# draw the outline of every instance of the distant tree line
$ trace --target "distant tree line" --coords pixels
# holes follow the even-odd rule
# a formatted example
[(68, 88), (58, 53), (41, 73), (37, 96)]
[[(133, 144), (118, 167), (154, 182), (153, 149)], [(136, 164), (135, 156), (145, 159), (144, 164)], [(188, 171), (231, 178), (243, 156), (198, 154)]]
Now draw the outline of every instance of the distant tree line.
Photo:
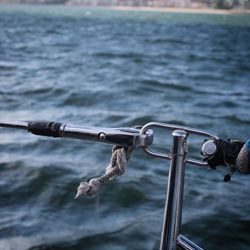
[(137, 6), (146, 6), (169, 7), (206, 7), (223, 9), (238, 8), (250, 8), (250, 0), (68, 0), (67, 3), (73, 4), (96, 5), (102, 5), (107, 6), (114, 5)]
[(30, 4), (65, 4), (70, 0), (0, 0), (0, 3), (13, 3)]
[(67, 0), (68, 5), (69, 4), (80, 4), (87, 5), (116, 6), (118, 5), (123, 6), (145, 6), (166, 7), (206, 7), (223, 9), (240, 8), (250, 8), (250, 0)]
[(250, 0), (0, 0), (0, 3), (21, 3), (44, 4), (65, 4), (78, 5), (113, 6), (145, 6), (166, 7), (206, 7), (223, 9), (242, 8), (250, 8)]

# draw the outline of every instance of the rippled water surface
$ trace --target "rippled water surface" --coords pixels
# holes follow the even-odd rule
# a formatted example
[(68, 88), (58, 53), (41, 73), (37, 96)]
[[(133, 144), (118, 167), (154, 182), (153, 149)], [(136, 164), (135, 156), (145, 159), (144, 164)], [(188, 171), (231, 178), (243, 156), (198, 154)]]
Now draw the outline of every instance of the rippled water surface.
[[(244, 140), (249, 138), (250, 124), (250, 17), (242, 15), (208, 15), (125, 12), (77, 7), (0, 5), (0, 120), (23, 120), (42, 119), (94, 126), (116, 127), (144, 124), (150, 121), (159, 121), (184, 125), (211, 131), (220, 136)], [(168, 170), (168, 162), (150, 157), (138, 149), (133, 155), (126, 173), (103, 188), (99, 196), (74, 200), (75, 191), (80, 181), (102, 174), (110, 158), (111, 146), (107, 145), (68, 139), (53, 139), (33, 136), (22, 131), (0, 129), (0, 249), (9, 250), (68, 249), (112, 249), (116, 250), (133, 249), (158, 249), (159, 246)], [(250, 246), (249, 234), (250, 228), (249, 177), (236, 174), (230, 183), (223, 183), (225, 169), (220, 168), (216, 171), (203, 170), (187, 165), (186, 176), (182, 233), (206, 249), (247, 250)], [(189, 149), (193, 154), (200, 151), (199, 138), (193, 138)], [(161, 139), (155, 148), (163, 147)], [(165, 138), (164, 131), (159, 131), (160, 137)]]

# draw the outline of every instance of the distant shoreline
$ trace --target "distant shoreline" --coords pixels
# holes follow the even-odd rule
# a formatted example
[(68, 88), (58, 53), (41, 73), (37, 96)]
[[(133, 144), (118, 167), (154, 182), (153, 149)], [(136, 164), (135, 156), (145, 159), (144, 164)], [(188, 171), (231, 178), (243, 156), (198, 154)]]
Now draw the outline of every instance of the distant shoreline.
[(110, 6), (92, 5), (74, 4), (70, 3), (62, 4), (53, 4), (33, 3), (20, 3), (14, 2), (8, 3), (4, 0), (0, 0), (0, 5), (32, 5), (36, 6), (43, 5), (50, 5), (61, 6), (87, 8), (106, 9), (120, 11), (132, 11), (137, 12), (135, 11), (144, 12), (156, 12), (171, 13), (175, 13), (206, 14), (216, 14), (220, 15), (237, 14), (245, 14), (250, 15), (250, 9), (240, 9), (236, 8), (230, 9), (219, 9), (204, 7), (190, 8), (192, 7), (186, 7), (181, 8), (177, 7), (162, 7), (134, 6)]
[(109, 6), (111, 7), (106, 7), (104, 8), (109, 8), (114, 10), (125, 11), (140, 11), (157, 12), (176, 13), (181, 13), (200, 14), (218, 14), (222, 15), (229, 14), (250, 14), (250, 10), (240, 9), (232, 9), (228, 10), (222, 9), (202, 8), (177, 8), (173, 7), (173, 8), (164, 7), (158, 8), (160, 7), (142, 7), (114, 6)]

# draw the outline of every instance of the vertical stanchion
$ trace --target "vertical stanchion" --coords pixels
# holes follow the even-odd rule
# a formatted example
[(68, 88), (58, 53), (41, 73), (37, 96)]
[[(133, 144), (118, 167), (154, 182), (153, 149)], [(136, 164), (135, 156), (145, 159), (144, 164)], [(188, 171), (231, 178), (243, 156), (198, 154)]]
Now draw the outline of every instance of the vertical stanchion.
[(184, 183), (185, 164), (186, 152), (186, 143), (187, 133), (183, 130), (176, 130), (172, 132), (173, 140), (171, 151), (171, 156), (169, 173), (168, 180), (167, 194), (165, 206), (163, 226), (162, 232), (160, 250), (172, 250), (176, 249), (177, 239), (180, 233), (181, 220), (182, 214), (183, 191)]

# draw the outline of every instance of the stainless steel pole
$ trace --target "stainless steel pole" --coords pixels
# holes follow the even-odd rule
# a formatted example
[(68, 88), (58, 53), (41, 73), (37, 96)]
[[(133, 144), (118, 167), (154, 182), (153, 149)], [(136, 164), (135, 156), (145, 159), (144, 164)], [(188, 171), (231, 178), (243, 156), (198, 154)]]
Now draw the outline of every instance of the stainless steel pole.
[(177, 240), (180, 233), (181, 220), (182, 214), (183, 190), (184, 184), (185, 162), (186, 155), (187, 151), (186, 144), (187, 133), (183, 130), (176, 130), (172, 132), (173, 140), (170, 157), (171, 155), (169, 174), (168, 181), (167, 194), (165, 206), (163, 227), (162, 232), (160, 250), (172, 250), (176, 249)]

